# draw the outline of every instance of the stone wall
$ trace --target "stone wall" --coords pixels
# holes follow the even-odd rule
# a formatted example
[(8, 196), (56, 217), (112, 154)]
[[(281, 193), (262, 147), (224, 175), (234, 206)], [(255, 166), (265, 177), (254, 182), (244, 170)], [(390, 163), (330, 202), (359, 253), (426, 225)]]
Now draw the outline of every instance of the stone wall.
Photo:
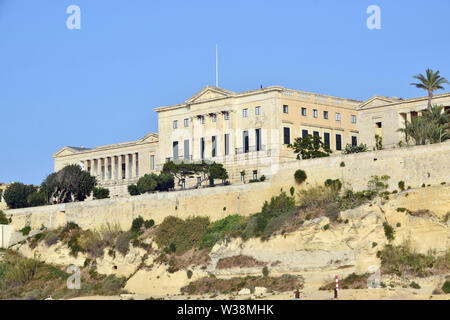
[(326, 179), (341, 179), (346, 187), (358, 190), (366, 189), (367, 181), (374, 175), (390, 175), (390, 190), (396, 189), (399, 181), (403, 180), (408, 187), (417, 188), (423, 184), (438, 185), (443, 182), (450, 183), (450, 142), (440, 144), (379, 151), (317, 159), (287, 162), (281, 166), (274, 164), (271, 169), (268, 181), (250, 184), (151, 194), (129, 197), (99, 200), (5, 211), (8, 217), (12, 216), (12, 223), (17, 231), (27, 225), (39, 230), (43, 224), (48, 228), (56, 228), (63, 225), (68, 221), (75, 222), (84, 228), (97, 228), (107, 223), (118, 224), (124, 229), (129, 229), (133, 219), (140, 215), (146, 219), (154, 219), (157, 224), (170, 215), (182, 218), (199, 215), (208, 216), (214, 221), (231, 214), (247, 215), (258, 212), (265, 201), (282, 190), (288, 191), (292, 185), (299, 189), (292, 176), (297, 169), (304, 169), (308, 176), (307, 182), (302, 188), (317, 184), (322, 185)]

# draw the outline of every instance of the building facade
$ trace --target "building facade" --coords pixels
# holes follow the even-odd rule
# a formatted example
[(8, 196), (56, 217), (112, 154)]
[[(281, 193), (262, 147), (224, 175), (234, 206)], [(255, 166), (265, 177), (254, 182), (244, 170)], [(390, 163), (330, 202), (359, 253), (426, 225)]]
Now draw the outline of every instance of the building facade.
[[(405, 135), (398, 130), (405, 127), (405, 121), (411, 122), (412, 118), (423, 115), (421, 114), (427, 110), (428, 97), (423, 97), (404, 100), (403, 99), (374, 96), (366, 101), (357, 108), (359, 117), (360, 139), (364, 143), (371, 149), (376, 148), (376, 135), (381, 138), (382, 147), (387, 149), (397, 147), (401, 144), (407, 144)], [(450, 93), (435, 95), (432, 100), (432, 105), (439, 105), (443, 106), (445, 111), (450, 110)]]
[[(182, 162), (198, 162), (205, 161), (222, 163), (227, 170), (231, 183), (244, 183), (264, 176), (268, 177), (277, 173), (282, 163), (295, 159), (295, 155), (288, 146), (297, 137), (304, 137), (308, 135), (318, 136), (333, 150), (334, 154), (340, 154), (347, 144), (354, 145), (365, 143), (370, 149), (375, 148), (377, 134), (381, 139), (384, 148), (392, 148), (405, 138), (397, 129), (403, 128), (406, 120), (421, 114), (427, 105), (427, 97), (406, 100), (377, 96), (372, 97), (364, 102), (360, 101), (289, 89), (277, 86), (239, 93), (216, 87), (207, 86), (183, 103), (155, 108), (158, 115), (158, 134), (151, 133), (136, 141), (93, 148), (64, 147), (53, 155), (56, 172), (68, 164), (79, 164), (97, 178), (100, 186), (109, 188), (112, 196), (127, 195), (127, 185), (135, 183), (143, 175), (149, 173), (158, 173), (167, 161)], [(450, 93), (434, 96), (433, 104), (450, 106)], [(187, 179), (185, 187), (197, 185), (199, 177), (193, 176)]]

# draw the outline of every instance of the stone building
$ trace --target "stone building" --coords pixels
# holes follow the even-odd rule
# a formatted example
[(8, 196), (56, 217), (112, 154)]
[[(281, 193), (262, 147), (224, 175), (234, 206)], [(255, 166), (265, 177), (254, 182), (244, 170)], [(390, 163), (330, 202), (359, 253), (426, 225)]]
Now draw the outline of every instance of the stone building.
[[(375, 96), (365, 101), (360, 101), (289, 89), (275, 86), (239, 93), (216, 87), (207, 86), (183, 103), (155, 108), (158, 115), (158, 134), (151, 133), (136, 141), (93, 148), (64, 147), (53, 155), (56, 172), (68, 164), (79, 164), (97, 178), (100, 186), (109, 188), (112, 196), (127, 194), (127, 185), (134, 183), (145, 174), (160, 171), (165, 162), (171, 160), (177, 162), (191, 162), (208, 161), (222, 163), (227, 170), (231, 183), (243, 183), (253, 179), (259, 179), (262, 175), (269, 177), (277, 173), (283, 162), (294, 160), (295, 154), (286, 146), (296, 138), (308, 135), (318, 135), (334, 151), (333, 155), (340, 154), (347, 144), (355, 145), (363, 142), (371, 149), (376, 146), (375, 134), (382, 138), (383, 148), (392, 148), (405, 138), (397, 129), (404, 127), (405, 121), (421, 114), (427, 108), (427, 97), (417, 98), (405, 100), (380, 96)], [(443, 105), (448, 109), (450, 103), (450, 93), (434, 96), (433, 103)], [(186, 187), (196, 186), (198, 177), (192, 176), (187, 179)]]
[[(405, 127), (405, 121), (411, 122), (412, 118), (422, 115), (422, 111), (426, 111), (428, 102), (428, 97), (422, 97), (403, 100), (403, 99), (375, 96), (362, 103), (357, 109), (359, 118), (358, 123), (360, 140), (364, 143), (371, 149), (375, 147), (376, 143), (375, 134), (381, 138), (383, 148), (393, 148), (398, 147), (400, 142), (406, 143), (406, 136), (397, 130)], [(450, 106), (450, 93), (435, 95), (432, 100), (432, 105), (440, 105), (444, 106), (444, 110), (449, 110)]]

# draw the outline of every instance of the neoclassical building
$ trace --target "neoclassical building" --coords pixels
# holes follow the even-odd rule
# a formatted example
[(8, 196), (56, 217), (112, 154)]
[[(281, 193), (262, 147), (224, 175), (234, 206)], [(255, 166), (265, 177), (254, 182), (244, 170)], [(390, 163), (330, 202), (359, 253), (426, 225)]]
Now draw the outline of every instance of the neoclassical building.
[[(375, 96), (365, 101), (361, 101), (283, 88), (279, 86), (275, 86), (244, 92), (235, 92), (216, 87), (207, 86), (182, 103), (174, 105), (155, 108), (158, 116), (158, 133), (151, 133), (136, 141), (103, 146), (94, 148), (64, 147), (53, 155), (56, 172), (68, 164), (79, 164), (97, 178), (100, 185), (109, 188), (112, 196), (127, 194), (127, 186), (135, 182), (146, 173), (159, 172), (166, 161), (185, 162), (210, 161), (222, 163), (227, 170), (232, 183), (245, 183), (252, 179), (257, 179), (264, 175), (268, 177), (276, 173), (283, 162), (295, 159), (293, 152), (287, 147), (295, 138), (309, 135), (318, 135), (336, 154), (340, 154), (347, 144), (355, 145), (362, 142), (372, 149), (375, 145), (375, 134), (383, 138), (383, 147), (390, 148), (395, 147), (400, 140), (404, 139), (398, 131), (406, 122), (427, 108), (427, 97), (404, 100), (379, 96)], [(432, 103), (450, 106), (450, 94), (435, 95)], [(187, 186), (195, 185), (198, 177), (192, 176), (186, 182)]]

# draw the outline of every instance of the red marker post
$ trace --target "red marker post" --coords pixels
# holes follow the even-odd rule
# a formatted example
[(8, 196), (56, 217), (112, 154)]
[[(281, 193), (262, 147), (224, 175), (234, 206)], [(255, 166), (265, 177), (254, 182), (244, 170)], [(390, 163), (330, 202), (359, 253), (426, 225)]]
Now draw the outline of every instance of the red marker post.
[(336, 285), (334, 293), (334, 298), (336, 299), (338, 298), (339, 284), (338, 276), (336, 275), (335, 279), (336, 283)]

